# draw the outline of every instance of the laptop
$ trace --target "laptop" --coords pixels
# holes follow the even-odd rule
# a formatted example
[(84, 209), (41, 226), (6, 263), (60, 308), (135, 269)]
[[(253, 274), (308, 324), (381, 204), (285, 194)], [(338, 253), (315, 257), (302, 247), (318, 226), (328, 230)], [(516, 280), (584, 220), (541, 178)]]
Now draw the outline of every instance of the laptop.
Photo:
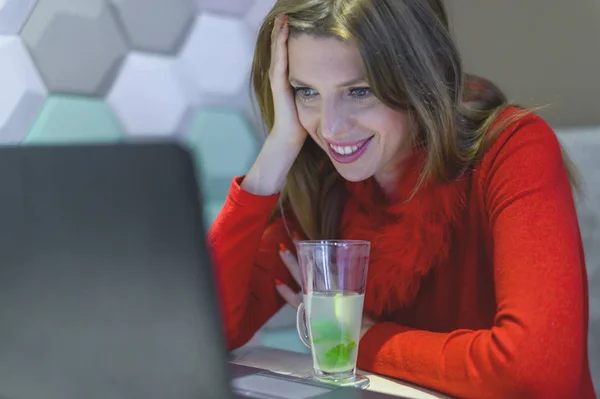
[(312, 399), (359, 398), (376, 399), (390, 396), (348, 388), (340, 388), (229, 363), (224, 341), (213, 275), (205, 239), (202, 196), (191, 155), (177, 143), (156, 142), (150, 143), (17, 146), (0, 148), (0, 398), (5, 399), (222, 399), (243, 397)]

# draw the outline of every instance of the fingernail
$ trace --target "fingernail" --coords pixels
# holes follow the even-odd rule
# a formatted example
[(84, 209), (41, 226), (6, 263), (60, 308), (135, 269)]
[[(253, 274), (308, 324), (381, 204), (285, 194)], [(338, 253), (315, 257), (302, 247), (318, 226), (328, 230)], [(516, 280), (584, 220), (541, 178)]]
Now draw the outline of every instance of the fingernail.
[(295, 241), (299, 241), (303, 239), (301, 237), (298, 233), (294, 232), (293, 231), (292, 236)]
[(280, 27), (284, 28), (286, 25), (288, 20), (288, 16), (286, 15), (283, 17), (282, 26)]
[(287, 252), (288, 250), (285, 244), (284, 243), (280, 243), (279, 246), (280, 252)]
[(279, 281), (281, 280), (275, 279), (275, 283), (277, 287), (278, 286), (283, 285), (283, 282)]

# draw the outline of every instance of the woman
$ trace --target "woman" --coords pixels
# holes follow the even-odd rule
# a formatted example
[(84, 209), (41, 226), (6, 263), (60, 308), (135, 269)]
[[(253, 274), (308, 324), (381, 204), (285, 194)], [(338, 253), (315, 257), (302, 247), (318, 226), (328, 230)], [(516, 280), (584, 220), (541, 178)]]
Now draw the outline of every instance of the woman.
[(572, 191), (573, 172), (551, 128), (537, 116), (509, 105), (500, 91), (484, 80), (465, 77), (457, 49), (449, 34), (447, 18), (440, 0), (278, 0), (259, 31), (253, 67), (254, 88), (269, 135), (248, 175), (235, 178), (223, 209), (209, 233), (221, 290), (228, 346), (231, 350), (244, 344), (286, 301), (297, 306), (297, 273), (293, 250), (293, 236), (310, 239), (336, 238), (369, 240), (372, 246), (358, 363), (361, 369), (410, 381), (461, 398), (595, 398), (587, 360), (587, 276)]

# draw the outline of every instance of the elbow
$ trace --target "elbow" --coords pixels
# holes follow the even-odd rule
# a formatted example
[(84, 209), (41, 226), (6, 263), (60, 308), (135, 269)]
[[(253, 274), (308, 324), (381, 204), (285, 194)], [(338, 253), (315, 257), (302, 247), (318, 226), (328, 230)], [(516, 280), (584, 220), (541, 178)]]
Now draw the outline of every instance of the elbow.
[(545, 371), (546, 367), (542, 366), (534, 369), (540, 371), (537, 376), (532, 375), (533, 373), (529, 371), (522, 373), (513, 371), (505, 381), (512, 380), (501, 388), (501, 393), (498, 397), (542, 399), (555, 399), (577, 398), (579, 393), (579, 377), (581, 374), (577, 372), (577, 368), (566, 371), (561, 375), (556, 375), (550, 376)]
[(497, 374), (499, 378), (499, 388), (502, 392), (498, 397), (551, 399), (556, 398), (576, 398), (579, 392), (582, 372), (583, 354), (582, 346), (577, 345), (572, 338), (560, 341), (552, 339), (544, 339), (544, 335), (530, 332), (522, 334), (518, 341), (513, 341), (512, 350), (508, 351), (502, 351), (492, 343), (492, 353), (495, 353)]

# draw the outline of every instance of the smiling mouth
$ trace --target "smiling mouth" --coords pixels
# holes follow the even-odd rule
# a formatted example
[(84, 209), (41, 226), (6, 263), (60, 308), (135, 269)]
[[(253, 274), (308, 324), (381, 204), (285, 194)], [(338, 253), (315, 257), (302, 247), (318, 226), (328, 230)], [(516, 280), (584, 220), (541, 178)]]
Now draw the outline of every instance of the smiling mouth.
[(340, 145), (328, 144), (331, 150), (340, 155), (351, 155), (355, 153), (363, 147), (372, 137), (369, 138), (364, 140), (354, 145), (348, 145), (342, 146)]
[(329, 143), (327, 145), (331, 156), (336, 162), (344, 164), (351, 163), (359, 159), (366, 151), (368, 146), (371, 141), (375, 136), (372, 136), (367, 139), (359, 141), (344, 143), (337, 144)]

